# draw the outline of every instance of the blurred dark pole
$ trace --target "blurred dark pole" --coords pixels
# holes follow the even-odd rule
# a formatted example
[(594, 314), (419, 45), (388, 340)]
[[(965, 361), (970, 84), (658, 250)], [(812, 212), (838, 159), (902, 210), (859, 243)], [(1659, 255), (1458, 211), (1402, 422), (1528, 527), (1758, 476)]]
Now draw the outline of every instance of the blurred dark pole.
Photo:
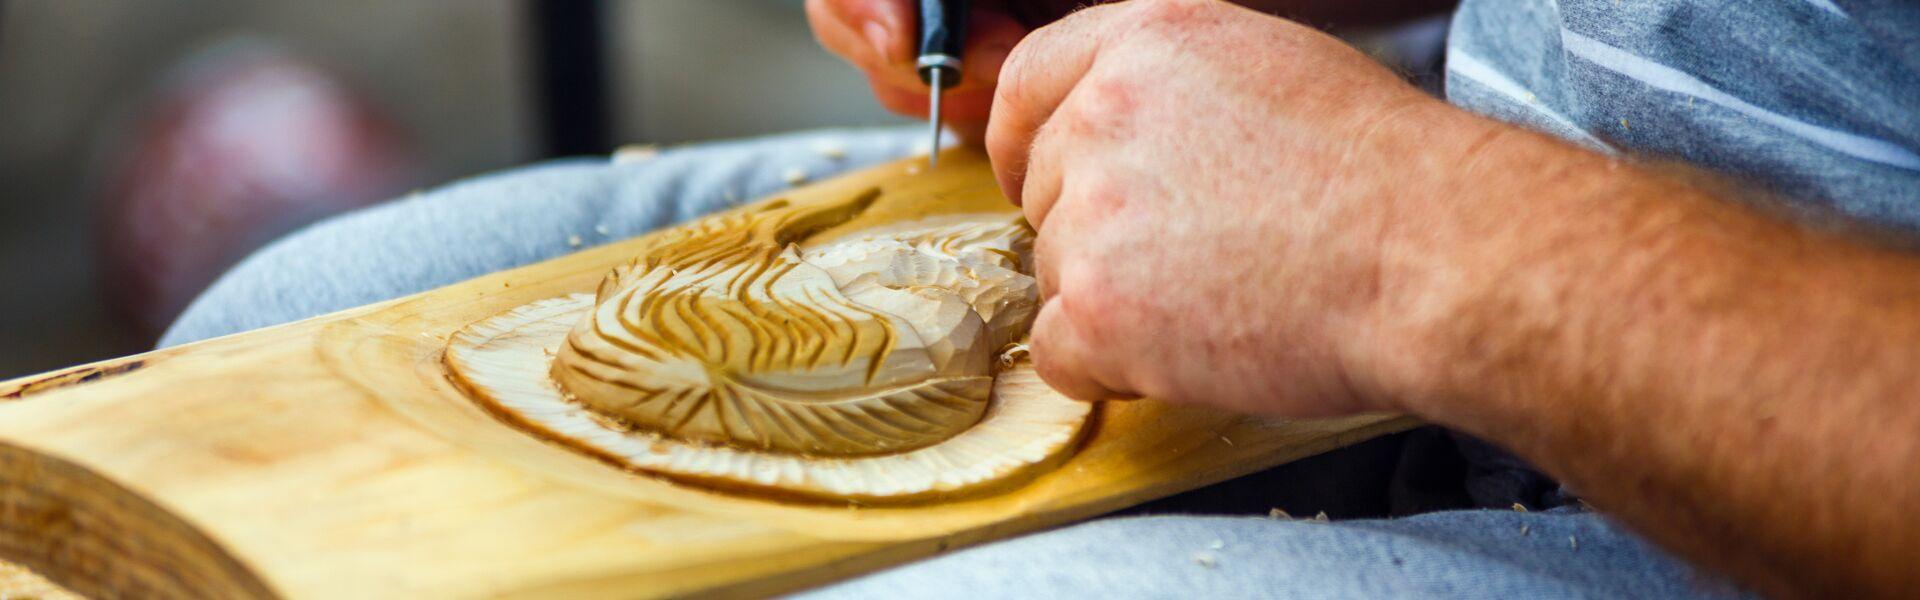
[(606, 68), (606, 51), (602, 5), (599, 0), (527, 0), (526, 5), (530, 19), (533, 78), (539, 115), (547, 156), (566, 156), (609, 153), (611, 149)]

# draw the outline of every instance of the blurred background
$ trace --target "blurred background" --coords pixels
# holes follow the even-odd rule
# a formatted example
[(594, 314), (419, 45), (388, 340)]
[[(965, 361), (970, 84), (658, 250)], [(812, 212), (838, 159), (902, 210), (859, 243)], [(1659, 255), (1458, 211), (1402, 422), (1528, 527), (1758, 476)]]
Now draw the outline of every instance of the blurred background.
[(314, 219), (472, 175), (557, 156), (602, 153), (629, 143), (665, 144), (819, 127), (903, 123), (880, 110), (857, 73), (816, 47), (798, 0), (466, 0), (458, 2), (331, 0), (327, 2), (0, 0), (0, 282), (0, 379), (145, 350), (190, 298), (247, 251)]
[[(189, 300), (247, 252), (310, 221), (465, 177), (555, 157), (605, 154), (622, 145), (679, 143), (822, 127), (903, 124), (876, 105), (862, 77), (814, 44), (799, 0), (529, 0), (260, 2), (241, 0), (110, 1), (106, 0), (0, 0), (0, 283), (0, 379), (146, 350)], [(1443, 17), (1381, 31), (1342, 34), (1430, 90), (1437, 90)]]

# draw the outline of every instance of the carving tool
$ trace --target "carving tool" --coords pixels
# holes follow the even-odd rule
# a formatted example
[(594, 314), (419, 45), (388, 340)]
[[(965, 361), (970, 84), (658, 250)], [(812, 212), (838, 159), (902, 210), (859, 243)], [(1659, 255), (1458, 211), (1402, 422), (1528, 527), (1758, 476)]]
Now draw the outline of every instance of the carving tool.
[(919, 0), (919, 54), (916, 64), (918, 75), (930, 88), (929, 101), (930, 140), (929, 168), (937, 167), (941, 129), (941, 101), (944, 90), (958, 84), (961, 78), (961, 60), (969, 0)]

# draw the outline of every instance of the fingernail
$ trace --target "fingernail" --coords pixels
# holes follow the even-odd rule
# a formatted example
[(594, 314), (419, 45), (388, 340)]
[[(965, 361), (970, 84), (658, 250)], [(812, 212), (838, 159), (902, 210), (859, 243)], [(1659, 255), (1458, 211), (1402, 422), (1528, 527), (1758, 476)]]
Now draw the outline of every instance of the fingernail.
[(870, 20), (863, 24), (862, 29), (865, 36), (883, 62), (891, 63), (895, 60), (892, 54), (892, 34), (881, 22)]

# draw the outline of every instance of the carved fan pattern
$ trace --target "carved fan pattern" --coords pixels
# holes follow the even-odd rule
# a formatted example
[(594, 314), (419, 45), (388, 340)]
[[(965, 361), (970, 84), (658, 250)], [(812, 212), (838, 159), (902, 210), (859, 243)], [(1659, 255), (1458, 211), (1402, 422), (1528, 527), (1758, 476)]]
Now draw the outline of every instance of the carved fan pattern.
[(707, 220), (678, 231), (602, 281), (593, 306), (569, 334), (552, 364), (553, 380), (574, 399), (600, 413), (673, 438), (782, 452), (822, 455), (884, 454), (928, 446), (956, 435), (980, 420), (992, 392), (994, 355), (1025, 332), (1038, 302), (1033, 278), (1021, 273), (1032, 231), (1011, 217), (935, 220), (864, 231), (860, 237), (809, 246), (813, 235), (859, 216), (879, 193), (873, 190), (841, 202), (798, 208), (775, 202), (763, 210)]

